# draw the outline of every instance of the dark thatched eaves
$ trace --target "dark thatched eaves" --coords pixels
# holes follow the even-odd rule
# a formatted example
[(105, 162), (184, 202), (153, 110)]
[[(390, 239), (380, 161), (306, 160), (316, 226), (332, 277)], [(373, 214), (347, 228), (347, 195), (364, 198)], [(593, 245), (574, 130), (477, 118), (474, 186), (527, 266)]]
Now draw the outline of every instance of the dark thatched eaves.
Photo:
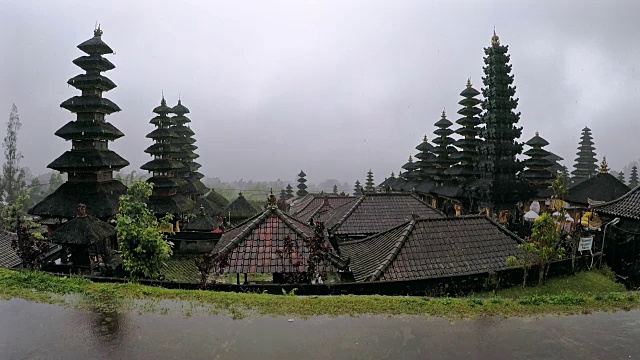
[(238, 197), (232, 202), (224, 208), (223, 212), (223, 216), (230, 216), (230, 221), (239, 221), (247, 219), (253, 216), (257, 213), (256, 209), (248, 202), (241, 192)]
[(597, 206), (593, 209), (597, 213), (604, 214), (616, 217), (621, 217), (636, 220), (640, 220), (640, 186), (635, 187), (635, 188), (619, 198)]
[(63, 102), (60, 106), (74, 113), (87, 112), (94, 112), (106, 114), (110, 114), (121, 110), (118, 106), (109, 99), (97, 96), (75, 96)]
[(127, 189), (121, 182), (115, 180), (111, 181), (98, 183), (71, 183), (67, 182), (63, 184), (53, 193), (48, 196), (28, 211), (29, 214), (48, 218), (74, 218), (77, 212), (77, 204), (80, 203), (87, 205), (88, 214), (97, 218), (105, 220), (113, 217), (117, 213), (119, 196), (125, 194)]
[(115, 140), (125, 135), (121, 131), (111, 124), (107, 122), (97, 121), (92, 122), (84, 121), (70, 121), (54, 133), (55, 135), (66, 140), (78, 140), (82, 139), (91, 140), (91, 139), (98, 140)]
[(106, 239), (116, 234), (115, 228), (107, 223), (91, 216), (84, 217), (76, 217), (70, 220), (54, 231), (50, 238), (51, 242), (59, 244), (70, 244), (81, 245), (98, 244), (102, 242)]
[(121, 157), (116, 153), (111, 150), (100, 150), (92, 149), (90, 150), (73, 150), (67, 151), (48, 165), (49, 168), (63, 172), (93, 172), (103, 170), (118, 170), (129, 165), (129, 162)]
[(598, 173), (598, 174), (573, 186), (568, 189), (568, 193), (565, 200), (572, 205), (577, 205), (588, 206), (590, 201), (611, 201), (620, 197), (629, 192), (630, 188), (612, 175), (607, 173)]

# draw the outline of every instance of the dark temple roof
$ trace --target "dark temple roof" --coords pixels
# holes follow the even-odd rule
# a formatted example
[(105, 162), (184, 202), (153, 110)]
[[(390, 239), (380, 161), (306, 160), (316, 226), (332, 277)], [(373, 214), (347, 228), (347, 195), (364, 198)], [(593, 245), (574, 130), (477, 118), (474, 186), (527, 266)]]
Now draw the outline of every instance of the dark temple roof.
[(191, 231), (210, 232), (217, 228), (217, 224), (213, 220), (212, 216), (208, 214), (204, 208), (201, 208), (200, 213), (194, 218), (186, 224), (184, 226), (184, 230)]
[(571, 204), (579, 204), (588, 205), (588, 200), (601, 201), (611, 201), (620, 197), (630, 191), (629, 187), (612, 175), (607, 173), (598, 173), (598, 174), (576, 185), (569, 188), (567, 196), (565, 200)]
[(115, 140), (125, 135), (113, 125), (107, 122), (95, 121), (90, 122), (86, 121), (70, 121), (55, 132), (55, 135), (66, 140), (83, 139), (110, 140)]
[(240, 193), (238, 197), (234, 201), (227, 205), (223, 211), (223, 216), (229, 216), (229, 213), (232, 221), (250, 218), (257, 213), (256, 209), (248, 202), (244, 196)]
[(84, 217), (76, 217), (63, 225), (54, 231), (50, 238), (51, 242), (59, 244), (69, 244), (82, 245), (97, 244), (116, 234), (115, 228), (107, 223), (91, 216)]
[(443, 213), (435, 209), (421, 200), (413, 194), (407, 193), (366, 193), (355, 201), (349, 210), (339, 219), (335, 218), (327, 223), (326, 226), (330, 233), (341, 236), (366, 236), (390, 229), (411, 219), (414, 215), (420, 218), (441, 218), (445, 216)]
[(28, 214), (49, 218), (65, 218), (69, 219), (75, 217), (77, 212), (77, 204), (81, 203), (86, 205), (89, 215), (96, 217), (100, 219), (105, 219), (113, 217), (117, 213), (119, 196), (125, 194), (127, 189), (122, 183), (116, 180), (98, 183), (72, 183), (66, 182), (59, 187), (56, 191), (48, 196), (29, 210)]
[(223, 208), (229, 205), (229, 201), (222, 195), (221, 194), (216, 192), (215, 189), (211, 189), (211, 191), (204, 196), (210, 201), (210, 202)]
[[(310, 227), (276, 208), (270, 208), (246, 221), (239, 226), (225, 233), (213, 250), (212, 254), (218, 258), (229, 255), (229, 273), (251, 273), (304, 272), (308, 267), (309, 249), (304, 243), (314, 236), (313, 231)], [(291, 254), (283, 254), (283, 250), (287, 236), (295, 245)], [(331, 264), (320, 264), (318, 271), (335, 271), (333, 260)]]
[(517, 246), (522, 240), (498, 224), (483, 216), (474, 215), (451, 218), (437, 219), (423, 219), (413, 220), (379, 234), (364, 239), (345, 242), (340, 244), (341, 255), (346, 258), (350, 258), (350, 266), (356, 281), (388, 281), (411, 280), (477, 274), (507, 269), (506, 260), (509, 256), (518, 254)]
[(318, 209), (323, 203), (327, 202), (333, 207), (337, 207), (350, 201), (355, 198), (351, 196), (343, 196), (332, 194), (311, 194), (311, 193), (304, 196), (304, 197), (292, 204), (289, 213), (295, 216), (299, 216), (305, 213)]
[(118, 170), (129, 165), (129, 162), (113, 151), (107, 149), (103, 150), (91, 149), (86, 150), (71, 150), (67, 151), (50, 163), (47, 167), (62, 172), (94, 172), (102, 170)]
[(0, 230), (0, 267), (12, 268), (16, 267), (23, 262), (11, 246), (11, 241), (17, 237), (16, 233), (11, 233), (4, 231)]
[(640, 220), (640, 185), (624, 195), (616, 199), (594, 207), (595, 212), (619, 217), (623, 217), (638, 220)]

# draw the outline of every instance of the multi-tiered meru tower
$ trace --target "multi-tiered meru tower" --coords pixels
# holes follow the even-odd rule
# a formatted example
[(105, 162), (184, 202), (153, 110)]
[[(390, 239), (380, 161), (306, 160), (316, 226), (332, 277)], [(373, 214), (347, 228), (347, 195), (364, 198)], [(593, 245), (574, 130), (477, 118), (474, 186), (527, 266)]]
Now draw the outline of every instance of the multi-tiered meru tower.
[(102, 30), (98, 27), (94, 32), (94, 37), (77, 46), (85, 54), (72, 62), (86, 72), (69, 79), (68, 84), (83, 92), (79, 96), (75, 96), (63, 102), (60, 106), (76, 114), (76, 120), (70, 121), (54, 134), (72, 143), (72, 149), (66, 152), (49, 164), (48, 168), (68, 174), (68, 180), (53, 193), (29, 210), (30, 214), (46, 218), (67, 219), (75, 217), (77, 205), (81, 203), (86, 205), (88, 214), (104, 220), (114, 216), (118, 208), (118, 197), (126, 192), (126, 186), (113, 178), (113, 171), (118, 171), (130, 163), (108, 148), (108, 143), (123, 136), (122, 132), (105, 120), (106, 115), (121, 111), (119, 107), (108, 99), (102, 97), (102, 93), (117, 87), (112, 81), (100, 73), (116, 68), (104, 55), (114, 52), (102, 39)]

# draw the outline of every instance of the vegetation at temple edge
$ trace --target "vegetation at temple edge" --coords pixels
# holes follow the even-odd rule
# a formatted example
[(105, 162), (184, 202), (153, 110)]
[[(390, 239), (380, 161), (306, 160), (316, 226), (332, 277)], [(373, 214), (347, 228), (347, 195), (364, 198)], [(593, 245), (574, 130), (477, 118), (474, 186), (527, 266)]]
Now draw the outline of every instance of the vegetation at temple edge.
[(640, 295), (636, 292), (624, 292), (624, 287), (614, 282), (605, 274), (594, 271), (569, 277), (549, 280), (544, 286), (523, 290), (519, 288), (499, 291), (498, 297), (490, 295), (486, 297), (482, 295), (466, 298), (438, 298), (390, 296), (330, 296), (304, 297), (243, 293), (232, 293), (195, 290), (173, 290), (130, 283), (126, 284), (94, 283), (79, 277), (58, 277), (38, 272), (0, 269), (0, 299), (20, 298), (32, 301), (52, 303), (91, 309), (111, 308), (116, 305), (122, 310), (165, 314), (170, 311), (163, 300), (180, 301), (176, 307), (182, 315), (188, 316), (193, 313), (229, 315), (237, 319), (253, 314), (271, 316), (296, 316), (304, 318), (316, 316), (400, 315), (428, 315), (449, 318), (465, 318), (481, 316), (528, 316), (546, 314), (577, 314), (598, 311), (632, 310), (640, 308)]
[(146, 182), (134, 180), (131, 184), (126, 195), (121, 196), (119, 202), (120, 206), (116, 218), (116, 229), (120, 245), (124, 268), (134, 278), (153, 278), (157, 277), (164, 261), (168, 260), (172, 253), (171, 244), (164, 239), (160, 228), (166, 228), (170, 226), (171, 216), (169, 215), (158, 221), (152, 211), (148, 209), (146, 203), (152, 192), (153, 185)]
[(20, 161), (23, 157), (22, 153), (18, 150), (17, 144), (18, 140), (18, 133), (21, 127), (21, 124), (16, 105), (13, 103), (10, 113), (5, 136), (3, 142), (5, 161), (2, 167), (2, 177), (0, 180), (0, 193), (1, 199), (8, 203), (15, 202), (19, 195), (24, 193), (26, 184), (25, 179), (25, 170), (20, 165)]

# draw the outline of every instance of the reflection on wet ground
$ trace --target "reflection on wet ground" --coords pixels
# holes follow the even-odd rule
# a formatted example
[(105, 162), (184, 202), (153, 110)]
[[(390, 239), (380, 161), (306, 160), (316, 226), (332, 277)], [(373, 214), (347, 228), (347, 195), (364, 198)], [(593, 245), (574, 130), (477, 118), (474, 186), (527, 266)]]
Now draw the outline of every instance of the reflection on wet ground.
[(119, 313), (110, 309), (102, 309), (97, 312), (84, 311), (53, 305), (33, 303), (15, 299), (0, 303), (0, 358), (5, 359), (237, 359), (407, 359), (470, 358), (482, 359), (529, 358), (621, 359), (635, 356), (640, 349), (640, 311), (595, 314), (575, 316), (503, 319), (495, 317), (455, 321), (426, 317), (349, 317), (300, 319), (253, 317), (237, 320), (224, 316), (195, 315), (188, 318), (174, 315)]

